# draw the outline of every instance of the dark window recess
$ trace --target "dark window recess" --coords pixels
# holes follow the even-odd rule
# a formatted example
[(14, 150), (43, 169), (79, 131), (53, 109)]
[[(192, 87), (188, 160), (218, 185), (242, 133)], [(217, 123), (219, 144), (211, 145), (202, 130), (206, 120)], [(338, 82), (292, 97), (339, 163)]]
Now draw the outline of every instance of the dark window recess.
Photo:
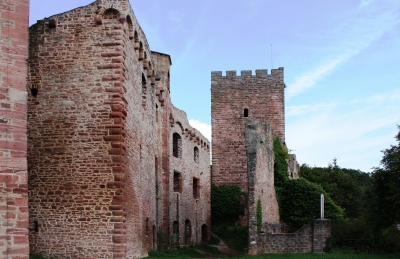
[(178, 133), (174, 133), (173, 136), (173, 156), (179, 158), (183, 157), (182, 156), (182, 140), (179, 134)]
[(248, 108), (244, 109), (244, 117), (248, 117), (248, 109), (246, 109)]
[(173, 224), (173, 234), (178, 234), (179, 232), (179, 225), (178, 221), (174, 221)]
[(173, 186), (174, 192), (178, 192), (182, 191), (180, 189), (180, 173), (174, 172)]
[(199, 151), (198, 147), (194, 147), (194, 161), (197, 163), (199, 163)]
[(197, 199), (199, 196), (199, 179), (195, 178), (193, 178), (193, 198)]
[(39, 230), (38, 221), (34, 221), (34, 232), (39, 232)]

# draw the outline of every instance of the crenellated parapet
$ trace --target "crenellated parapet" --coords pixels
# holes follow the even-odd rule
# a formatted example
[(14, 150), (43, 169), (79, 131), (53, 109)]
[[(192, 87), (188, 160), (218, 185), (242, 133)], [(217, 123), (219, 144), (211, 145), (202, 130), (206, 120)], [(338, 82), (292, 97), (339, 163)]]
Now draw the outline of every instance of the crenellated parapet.
[(226, 71), (226, 75), (224, 76), (223, 77), (222, 71), (217, 71), (211, 72), (211, 79), (212, 81), (224, 79), (247, 79), (251, 78), (260, 79), (260, 78), (267, 79), (272, 79), (284, 84), (284, 69), (285, 68), (281, 67), (277, 69), (272, 69), (270, 74), (269, 74), (267, 69), (265, 69), (255, 70), (255, 74), (250, 70), (244, 70), (240, 71), (240, 75), (237, 75), (237, 71)]

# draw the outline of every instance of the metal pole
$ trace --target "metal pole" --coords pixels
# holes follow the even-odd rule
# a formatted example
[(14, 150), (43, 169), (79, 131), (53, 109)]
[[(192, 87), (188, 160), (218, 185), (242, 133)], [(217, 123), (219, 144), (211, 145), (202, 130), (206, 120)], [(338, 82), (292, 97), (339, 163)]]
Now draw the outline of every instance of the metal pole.
[(324, 196), (325, 195), (321, 194), (320, 203), (321, 213), (320, 218), (323, 219), (324, 217)]

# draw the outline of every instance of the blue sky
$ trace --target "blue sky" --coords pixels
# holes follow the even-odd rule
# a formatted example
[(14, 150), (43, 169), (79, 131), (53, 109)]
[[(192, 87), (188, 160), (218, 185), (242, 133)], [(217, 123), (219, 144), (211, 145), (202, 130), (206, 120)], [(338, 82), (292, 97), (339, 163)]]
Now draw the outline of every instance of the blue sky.
[[(171, 80), (171, 94), (174, 105), (186, 111), (191, 123), (210, 138), (211, 109), (210, 90), (211, 71), (270, 69), (280, 67), (285, 67), (286, 99), (286, 144), (297, 156), (299, 164), (306, 163), (312, 166), (327, 166), (336, 156), (339, 166), (370, 172), (372, 167), (377, 167), (382, 156), (380, 151), (396, 143), (394, 137), (397, 132), (396, 124), (400, 124), (400, 0), (308, 0), (304, 1), (288, 0), (249, 0), (245, 1), (211, 0), (196, 1), (180, 0), (168, 0), (138, 1), (130, 0), (133, 10), (146, 35), (152, 50), (170, 54), (172, 59)], [(57, 1), (31, 0), (30, 24), (49, 16), (88, 4), (94, 1), (81, 0)]]

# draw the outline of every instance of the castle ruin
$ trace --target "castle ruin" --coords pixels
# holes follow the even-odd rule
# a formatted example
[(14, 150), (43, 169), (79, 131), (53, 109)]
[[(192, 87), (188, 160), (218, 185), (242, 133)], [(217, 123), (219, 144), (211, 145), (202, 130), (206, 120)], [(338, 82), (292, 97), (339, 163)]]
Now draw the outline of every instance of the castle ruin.
[[(97, 0), (91, 4), (40, 20), (29, 28), (29, 50), (28, 45), (28, 22), (29, 0), (9, 0), (0, 5), (1, 60), (0, 89), (0, 161), (0, 256), (9, 259), (28, 259), (29, 252), (65, 258), (137, 258), (146, 256), (150, 250), (168, 246), (176, 247), (200, 243), (209, 239), (211, 228), (210, 194), (211, 183), (237, 185), (247, 193), (248, 202), (243, 222), (249, 225), (249, 253), (268, 252), (267, 241), (262, 242), (255, 228), (255, 205), (258, 199), (262, 201), (264, 221), (269, 224), (280, 224), (280, 218), (274, 190), (272, 145), (274, 134), (284, 143), (284, 95), (283, 68), (273, 70), (271, 75), (265, 70), (258, 70), (254, 76), (250, 71), (242, 71), (241, 77), (231, 70), (223, 77), (221, 72), (212, 72), (212, 97), (213, 171), (210, 171), (210, 142), (197, 130), (190, 126), (185, 112), (173, 106), (170, 96), (170, 76), (171, 56), (151, 50), (145, 35), (137, 21), (128, 0)], [(289, 177), (298, 178), (298, 165), (294, 156), (289, 161)]]

